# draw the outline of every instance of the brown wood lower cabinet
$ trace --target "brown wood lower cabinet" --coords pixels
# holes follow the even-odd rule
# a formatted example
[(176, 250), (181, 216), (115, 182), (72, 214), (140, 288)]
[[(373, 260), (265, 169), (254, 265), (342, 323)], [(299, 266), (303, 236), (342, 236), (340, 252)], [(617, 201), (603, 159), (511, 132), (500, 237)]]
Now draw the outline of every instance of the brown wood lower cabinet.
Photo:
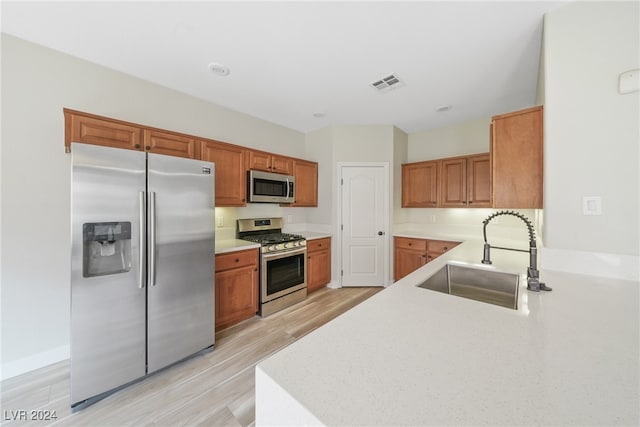
[(246, 319), (253, 317), (258, 311), (259, 289), (258, 262), (259, 256), (258, 249), (245, 250), (216, 255), (215, 260), (215, 325), (216, 331), (223, 329)]
[(307, 292), (310, 293), (327, 285), (331, 280), (331, 238), (321, 238), (323, 239), (307, 240)]
[(401, 237), (394, 237), (394, 281), (400, 280), (400, 279), (441, 255), (459, 244), (459, 242), (443, 241)]

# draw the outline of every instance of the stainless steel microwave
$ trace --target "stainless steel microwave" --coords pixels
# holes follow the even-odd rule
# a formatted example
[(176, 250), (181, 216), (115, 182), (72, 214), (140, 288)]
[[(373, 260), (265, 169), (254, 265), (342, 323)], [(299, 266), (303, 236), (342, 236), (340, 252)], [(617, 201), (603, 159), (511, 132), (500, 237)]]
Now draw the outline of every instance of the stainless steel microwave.
[(293, 203), (295, 200), (295, 177), (288, 175), (261, 171), (251, 170), (248, 171), (247, 190), (248, 201), (256, 203)]

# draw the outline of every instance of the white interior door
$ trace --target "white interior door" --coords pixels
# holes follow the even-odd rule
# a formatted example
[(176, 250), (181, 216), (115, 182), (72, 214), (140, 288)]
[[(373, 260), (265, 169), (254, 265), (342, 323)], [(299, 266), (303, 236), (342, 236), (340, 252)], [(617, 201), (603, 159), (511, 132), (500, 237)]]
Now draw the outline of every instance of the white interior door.
[(342, 268), (342, 286), (384, 286), (386, 281), (388, 266), (388, 178), (388, 164), (369, 164), (365, 163), (353, 165), (341, 165), (340, 169), (341, 177), (341, 204)]

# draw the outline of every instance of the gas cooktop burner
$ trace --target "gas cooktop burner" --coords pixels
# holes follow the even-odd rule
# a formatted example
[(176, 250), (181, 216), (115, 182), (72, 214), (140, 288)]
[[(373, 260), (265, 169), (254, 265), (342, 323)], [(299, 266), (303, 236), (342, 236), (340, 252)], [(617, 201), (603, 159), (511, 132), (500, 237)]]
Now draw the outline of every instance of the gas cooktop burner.
[(301, 235), (286, 233), (272, 233), (270, 234), (254, 235), (246, 236), (242, 237), (242, 239), (265, 245), (276, 243), (290, 242), (300, 240), (306, 239)]
[(238, 238), (260, 244), (262, 253), (277, 252), (288, 250), (303, 249), (306, 245), (306, 239), (303, 235), (282, 232), (283, 221), (282, 218), (260, 218), (256, 219), (238, 219)]

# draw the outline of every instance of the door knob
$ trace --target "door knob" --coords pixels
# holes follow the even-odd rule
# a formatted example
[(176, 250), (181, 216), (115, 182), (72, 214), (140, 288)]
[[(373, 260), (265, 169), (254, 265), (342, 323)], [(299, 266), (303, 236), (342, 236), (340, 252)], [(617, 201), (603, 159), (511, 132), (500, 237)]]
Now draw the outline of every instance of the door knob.
[(380, 236), (384, 235), (384, 232), (382, 231), (378, 231), (377, 235), (378, 234)]

